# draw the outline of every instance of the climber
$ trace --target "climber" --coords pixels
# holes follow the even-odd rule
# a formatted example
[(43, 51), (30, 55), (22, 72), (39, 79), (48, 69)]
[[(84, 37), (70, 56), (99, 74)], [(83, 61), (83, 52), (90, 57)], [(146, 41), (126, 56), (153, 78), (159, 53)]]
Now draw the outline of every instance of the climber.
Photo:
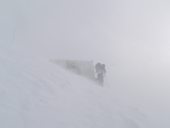
[(104, 81), (104, 77), (106, 72), (105, 64), (97, 63), (95, 66), (95, 71), (97, 79), (96, 77), (96, 79), (99, 84), (103, 85)]

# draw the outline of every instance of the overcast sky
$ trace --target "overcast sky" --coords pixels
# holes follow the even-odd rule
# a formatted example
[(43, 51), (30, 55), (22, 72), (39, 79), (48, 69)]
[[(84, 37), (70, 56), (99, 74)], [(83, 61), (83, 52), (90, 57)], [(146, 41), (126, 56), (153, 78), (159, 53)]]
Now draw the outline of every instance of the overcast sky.
[[(116, 86), (120, 86), (120, 90), (126, 92), (126, 88), (131, 89), (130, 87), (134, 86), (132, 102), (143, 100), (147, 101), (144, 105), (150, 108), (155, 108), (153, 113), (155, 113), (156, 122), (163, 120), (164, 124), (169, 124), (169, 119), (170, 115), (169, 108), (169, 88), (170, 82), (169, 78), (170, 70), (170, 4), (168, 0), (0, 0), (0, 48), (9, 54), (14, 55), (13, 52), (21, 61), (29, 56), (35, 56), (44, 57), (46, 60), (58, 58), (63, 59), (76, 59), (101, 61), (106, 62), (112, 66), (108, 71), (111, 71), (110, 79), (114, 88)], [(141, 95), (140, 99), (135, 99), (137, 95)], [(15, 61), (16, 57), (13, 58)], [(130, 99), (127, 100), (129, 103)]]
[(62, 58), (85, 59), (111, 60), (117, 60), (146, 61), (152, 58), (158, 58), (161, 56), (170, 56), (170, 16), (170, 1), (156, 0), (155, 1), (149, 0), (84, 0), (27, 0), (2, 0), (0, 3), (0, 13), (1, 17), (0, 24), (0, 40), (3, 47), (14, 47), (14, 49), (19, 46), (27, 47), (28, 51), (31, 50), (38, 54), (53, 58), (58, 57)]

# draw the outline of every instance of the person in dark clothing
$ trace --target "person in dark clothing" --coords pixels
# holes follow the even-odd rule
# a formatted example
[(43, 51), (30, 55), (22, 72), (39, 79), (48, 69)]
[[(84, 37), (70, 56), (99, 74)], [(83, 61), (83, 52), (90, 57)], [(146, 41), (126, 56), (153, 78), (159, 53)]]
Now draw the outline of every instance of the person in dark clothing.
[(104, 76), (106, 72), (105, 65), (105, 64), (98, 63), (95, 65), (95, 69), (97, 78), (96, 79), (98, 83), (103, 85), (104, 81)]

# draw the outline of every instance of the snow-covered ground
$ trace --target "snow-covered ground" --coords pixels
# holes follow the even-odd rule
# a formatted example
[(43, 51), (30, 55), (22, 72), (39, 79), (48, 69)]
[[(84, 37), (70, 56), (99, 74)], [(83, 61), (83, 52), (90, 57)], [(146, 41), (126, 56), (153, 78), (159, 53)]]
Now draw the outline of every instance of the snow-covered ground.
[[(139, 1), (115, 0), (88, 0), (84, 1), (78, 0), (60, 0), (7, 0), (5, 1), (0, 1), (0, 128), (170, 128), (169, 120), (170, 116), (169, 89), (170, 82), (169, 77), (170, 72), (169, 31), (170, 22), (168, 2), (144, 0)], [(92, 81), (65, 70), (50, 61), (54, 59), (85, 60), (105, 63), (107, 68), (107, 72), (104, 86), (102, 87)]]
[(0, 89), (0, 127), (7, 128), (48, 128), (46, 127), (54, 128), (58, 127), (63, 128), (89, 128), (93, 127), (96, 128), (105, 128), (103, 127), (112, 128), (112, 127), (119, 128), (132, 128), (147, 127), (148, 123), (147, 116), (136, 106), (128, 106), (122, 103), (117, 94), (115, 90), (111, 90), (111, 85), (106, 81), (107, 84), (103, 87), (100, 86), (91, 81), (84, 78), (61, 69), (54, 64), (48, 61), (38, 60), (34, 60), (25, 62), (21, 60), (16, 62), (9, 57), (3, 57), (3, 54), (0, 58), (0, 67), (1, 70), (0, 75), (0, 80), (1, 84)]

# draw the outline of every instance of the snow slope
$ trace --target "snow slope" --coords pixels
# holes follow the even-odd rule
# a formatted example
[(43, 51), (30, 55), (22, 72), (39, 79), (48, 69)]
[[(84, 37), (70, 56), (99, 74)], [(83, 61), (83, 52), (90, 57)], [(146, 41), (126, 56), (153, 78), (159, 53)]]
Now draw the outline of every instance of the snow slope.
[(1, 68), (0, 77), (0, 127), (5, 128), (49, 128), (106, 128), (146, 128), (148, 124), (145, 115), (136, 108), (126, 106), (120, 103), (119, 99), (113, 91), (109, 90), (109, 83), (103, 87), (101, 87), (90, 81), (79, 76), (70, 73), (43, 59), (37, 60), (32, 59), (25, 61), (17, 59), (17, 57), (12, 59), (9, 55), (1, 54), (0, 61), (0, 70)]
[[(170, 116), (169, 87), (170, 62), (169, 29), (169, 3), (161, 0), (156, 2), (145, 0), (140, 1), (112, 0), (72, 0), (22, 0), (2, 0), (0, 3), (0, 96), (0, 127), (5, 128), (57, 128), (139, 128), (170, 128), (169, 120)], [(66, 71), (49, 62), (50, 59), (64, 59), (89, 60), (100, 61), (106, 64), (107, 68), (107, 74), (105, 86), (101, 87), (97, 85), (93, 82)]]

